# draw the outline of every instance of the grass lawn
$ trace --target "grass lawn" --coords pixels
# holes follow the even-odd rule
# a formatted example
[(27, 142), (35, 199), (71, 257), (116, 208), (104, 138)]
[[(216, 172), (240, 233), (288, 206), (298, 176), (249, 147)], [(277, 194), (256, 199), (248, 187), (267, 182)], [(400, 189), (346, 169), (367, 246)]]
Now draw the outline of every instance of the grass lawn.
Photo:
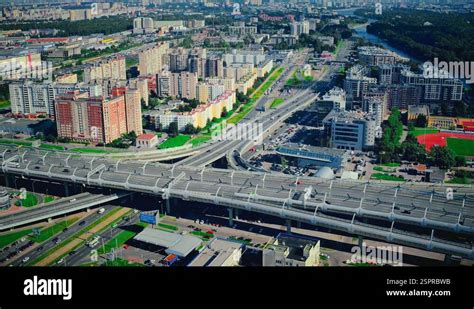
[(32, 231), (32, 229), (25, 229), (27, 230), (18, 231), (6, 234), (0, 236), (0, 248), (2, 248), (11, 243), (31, 233)]
[(391, 163), (386, 163), (380, 164), (381, 166), (392, 167), (400, 167), (401, 165), (400, 163), (394, 162), (389, 162)]
[(435, 128), (425, 128), (415, 127), (414, 130), (409, 131), (409, 134), (415, 137), (426, 134), (437, 133), (439, 132), (439, 130)]
[(396, 171), (396, 169), (390, 168), (385, 168), (381, 166), (375, 166), (372, 168), (376, 171), (390, 173), (392, 173)]
[(405, 180), (396, 176), (390, 175), (391, 174), (378, 173), (374, 173), (373, 175), (372, 173), (371, 179), (382, 180), (393, 181), (397, 181), (404, 182)]
[(53, 225), (49, 227), (47, 227), (41, 230), (39, 235), (35, 235), (30, 237), (31, 240), (38, 243), (41, 243), (58, 233), (62, 231), (64, 228), (68, 227), (78, 220), (78, 218), (72, 218), (74, 219), (66, 220), (62, 221)]
[(55, 200), (55, 197), (51, 196), (47, 195), (49, 196), (45, 196), (43, 200), (43, 203), (47, 203), (51, 202)]
[(70, 149), (71, 152), (86, 153), (92, 153), (105, 154), (110, 152), (108, 151), (103, 149), (89, 148), (73, 148), (75, 149)]
[(179, 135), (177, 136), (168, 138), (167, 140), (160, 144), (158, 148), (160, 149), (164, 149), (182, 146), (192, 138), (188, 135)]
[(137, 234), (134, 232), (126, 230), (125, 230), (120, 233), (114, 238), (110, 240), (106, 243), (105, 242), (104, 247), (100, 246), (101, 247), (97, 249), (98, 254), (102, 254), (110, 252), (113, 248), (121, 247), (124, 243), (135, 236)]
[(276, 108), (276, 107), (284, 102), (284, 99), (282, 98), (277, 98), (275, 99), (274, 99), (270, 106), (270, 108)]
[(193, 138), (189, 141), (194, 147), (197, 146), (202, 143), (207, 141), (211, 139), (211, 136), (207, 135), (200, 135), (202, 136), (197, 136)]
[(39, 148), (49, 150), (65, 150), (64, 146), (48, 144), (41, 144)]
[(463, 139), (453, 138), (447, 138), (447, 144), (448, 148), (454, 151), (457, 155), (462, 156), (474, 156), (474, 140)]
[(19, 146), (28, 146), (28, 147), (32, 145), (32, 142), (24, 141), (15, 140), (5, 139), (0, 139), (0, 144), (18, 145)]
[(461, 184), (469, 184), (472, 182), (466, 177), (454, 177), (452, 180), (446, 181), (446, 183)]
[(20, 200), (20, 199), (16, 202), (17, 206), (29, 207), (36, 206), (38, 203), (38, 198), (35, 194), (28, 192), (27, 191), (26, 198)]
[(175, 226), (161, 223), (158, 223), (157, 226), (160, 227), (170, 230), (176, 231), (179, 229)]
[(193, 231), (189, 233), (196, 236), (197, 236), (206, 240), (214, 237), (214, 235), (213, 234), (200, 231)]

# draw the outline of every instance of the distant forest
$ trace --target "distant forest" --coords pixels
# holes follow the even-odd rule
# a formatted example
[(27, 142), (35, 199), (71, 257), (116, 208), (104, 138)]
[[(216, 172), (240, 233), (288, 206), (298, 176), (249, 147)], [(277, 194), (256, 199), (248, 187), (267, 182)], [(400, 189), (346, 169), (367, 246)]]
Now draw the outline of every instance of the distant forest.
[(367, 27), (368, 32), (388, 41), (391, 45), (400, 49), (422, 60), (431, 60), (436, 57), (443, 61), (474, 61), (474, 14), (452, 13), (453, 12), (445, 13), (407, 9), (397, 9), (393, 10), (385, 10), (382, 15), (375, 15), (373, 11), (359, 10), (355, 12), (356, 15), (378, 19)]
[(55, 35), (58, 37), (64, 36), (87, 35), (98, 33), (102, 33), (106, 35), (128, 30), (133, 29), (133, 19), (125, 16), (114, 16), (112, 17), (103, 17), (90, 20), (76, 21), (49, 21), (17, 23), (13, 23), (9, 24), (5, 23), (0, 24), (0, 30), (10, 30), (19, 29), (23, 31), (27, 31), (33, 29), (57, 29), (60, 31)]

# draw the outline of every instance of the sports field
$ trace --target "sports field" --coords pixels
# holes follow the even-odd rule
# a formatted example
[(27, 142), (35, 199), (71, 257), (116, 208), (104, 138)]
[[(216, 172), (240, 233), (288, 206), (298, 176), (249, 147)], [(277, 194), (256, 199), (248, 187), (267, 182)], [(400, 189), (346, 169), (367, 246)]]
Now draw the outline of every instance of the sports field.
[(426, 150), (430, 150), (433, 146), (437, 145), (442, 147), (446, 146), (452, 150), (458, 155), (465, 156), (474, 156), (474, 134), (451, 133), (445, 132), (441, 132), (437, 133), (425, 134), (417, 136), (418, 143), (425, 145)]

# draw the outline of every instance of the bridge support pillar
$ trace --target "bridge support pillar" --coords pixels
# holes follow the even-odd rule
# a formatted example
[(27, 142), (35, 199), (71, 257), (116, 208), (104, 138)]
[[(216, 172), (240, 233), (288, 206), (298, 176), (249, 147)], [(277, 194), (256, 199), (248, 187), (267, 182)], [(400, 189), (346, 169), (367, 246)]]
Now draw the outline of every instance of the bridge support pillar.
[(301, 228), (301, 223), (299, 220), (297, 223), (297, 228)]
[(47, 221), (48, 223), (52, 222), (52, 218), (48, 218)]
[(459, 265), (461, 261), (461, 259), (457, 259), (452, 257), (454, 256), (447, 254), (446, 254), (444, 258), (444, 261), (445, 265)]
[(65, 196), (69, 196), (70, 195), (69, 192), (69, 187), (68, 183), (65, 182), (64, 184), (64, 188)]
[(361, 250), (362, 250), (364, 238), (362, 236), (358, 236), (358, 245)]
[(169, 198), (165, 200), (166, 212), (167, 215), (171, 214), (170, 213), (171, 204), (170, 206), (171, 203), (170, 202), (170, 198)]
[(8, 174), (6, 174), (4, 175), (5, 179), (5, 183), (6, 187), (11, 187), (11, 182), (10, 178)]
[(286, 223), (287, 233), (291, 233), (291, 221), (290, 219), (286, 219)]
[(228, 221), (229, 219), (228, 223), (231, 228), (233, 225), (233, 218), (234, 212), (232, 208), (228, 208), (228, 212), (229, 216)]

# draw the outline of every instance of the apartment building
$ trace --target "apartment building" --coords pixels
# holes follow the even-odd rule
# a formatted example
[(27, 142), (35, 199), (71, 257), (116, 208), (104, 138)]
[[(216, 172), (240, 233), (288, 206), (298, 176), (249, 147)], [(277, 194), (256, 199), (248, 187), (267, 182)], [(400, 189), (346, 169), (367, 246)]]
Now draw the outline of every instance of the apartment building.
[(84, 69), (84, 82), (87, 83), (95, 82), (99, 82), (105, 79), (120, 80), (126, 80), (126, 67), (125, 56), (119, 55), (95, 62)]
[(68, 138), (78, 141), (85, 141), (99, 143), (109, 143), (118, 138), (124, 133), (127, 133), (125, 100), (123, 96), (109, 98), (99, 97), (86, 97), (77, 91), (71, 94), (58, 97), (55, 104), (57, 113), (56, 117), (58, 136), (64, 138)]
[(154, 75), (158, 73), (163, 69), (164, 63), (164, 57), (167, 53), (169, 48), (169, 43), (165, 42), (161, 42), (154, 46), (143, 50), (139, 52), (139, 62), (138, 69), (141, 76)]

